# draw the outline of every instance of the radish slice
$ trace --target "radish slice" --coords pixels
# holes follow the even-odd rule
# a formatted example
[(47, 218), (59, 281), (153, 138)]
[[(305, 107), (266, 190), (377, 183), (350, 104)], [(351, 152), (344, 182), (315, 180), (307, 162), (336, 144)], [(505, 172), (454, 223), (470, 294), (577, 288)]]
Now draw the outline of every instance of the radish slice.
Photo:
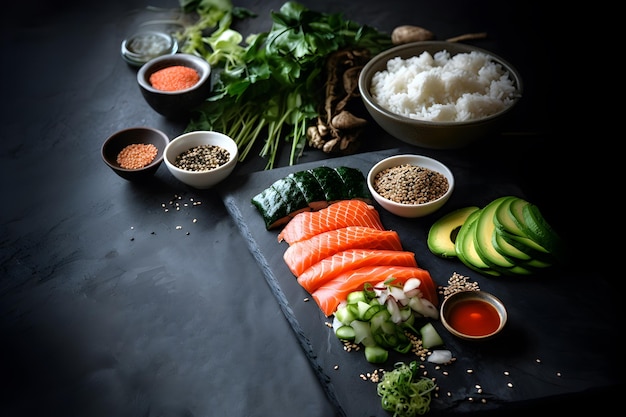
[(435, 350), (431, 352), (426, 361), (437, 364), (444, 364), (450, 362), (452, 359), (452, 355), (451, 351), (447, 350)]

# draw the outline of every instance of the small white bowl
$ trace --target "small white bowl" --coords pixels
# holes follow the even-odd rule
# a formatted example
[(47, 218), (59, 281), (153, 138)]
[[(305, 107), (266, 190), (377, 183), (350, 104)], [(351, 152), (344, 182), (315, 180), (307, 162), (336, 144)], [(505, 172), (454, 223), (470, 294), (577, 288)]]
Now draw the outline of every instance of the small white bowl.
[[(431, 214), (441, 208), (449, 199), (454, 189), (454, 177), (450, 169), (442, 163), (434, 159), (425, 156), (408, 154), (389, 157), (382, 160), (373, 166), (368, 173), (367, 179), (367, 183), (369, 190), (376, 202), (388, 211), (398, 216), (409, 218), (413, 218), (422, 217)], [(374, 183), (376, 175), (383, 170), (405, 164), (409, 164), (415, 166), (420, 166), (437, 172), (445, 176), (448, 182), (448, 189), (443, 195), (436, 199), (428, 202), (417, 204), (405, 204), (396, 202), (384, 197), (377, 192)]]
[(440, 318), (443, 325), (449, 332), (457, 337), (467, 340), (483, 340), (491, 338), (500, 333), (505, 326), (508, 316), (506, 309), (502, 301), (492, 294), (481, 290), (475, 291), (461, 291), (450, 295), (445, 298), (440, 308)]
[[(164, 161), (171, 174), (180, 181), (192, 187), (199, 189), (207, 189), (214, 186), (226, 178), (232, 172), (236, 165), (238, 157), (238, 148), (236, 142), (231, 138), (223, 133), (212, 131), (193, 131), (181, 135), (173, 139), (166, 147), (164, 153)], [(194, 171), (182, 169), (175, 165), (176, 158), (182, 153), (192, 148), (203, 145), (212, 145), (222, 147), (228, 151), (230, 155), (228, 162), (214, 169), (203, 171)]]

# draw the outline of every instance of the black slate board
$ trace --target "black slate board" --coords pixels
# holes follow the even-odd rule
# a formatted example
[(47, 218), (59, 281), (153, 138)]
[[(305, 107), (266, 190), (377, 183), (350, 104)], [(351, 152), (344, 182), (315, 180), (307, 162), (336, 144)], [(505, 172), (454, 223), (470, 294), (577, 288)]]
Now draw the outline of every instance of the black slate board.
[[(556, 267), (536, 276), (498, 278), (483, 276), (467, 268), (458, 261), (437, 258), (427, 250), (426, 237), (433, 220), (454, 209), (469, 205), (483, 206), (495, 198), (504, 195), (516, 195), (524, 198), (519, 188), (505, 179), (488, 178), (471, 172), (462, 164), (434, 155), (448, 165), (455, 175), (456, 192), (440, 212), (420, 219), (405, 219), (394, 216), (378, 207), (384, 226), (399, 233), (405, 249), (415, 252), (418, 264), (429, 271), (436, 284), (444, 286), (455, 271), (477, 282), (481, 289), (491, 292), (505, 302), (509, 316), (507, 327), (497, 339), (485, 342), (468, 342), (453, 338), (436, 320), (434, 324), (456, 359), (453, 364), (438, 367), (429, 363), (424, 364), (427, 375), (436, 378), (439, 389), (437, 397), (433, 399), (429, 415), (472, 414), (482, 412), (500, 412), (544, 400), (599, 390), (618, 385), (614, 360), (611, 346), (581, 345), (591, 332), (602, 340), (611, 340), (617, 327), (610, 309), (601, 308), (603, 288), (590, 287), (587, 278)], [(397, 359), (407, 362), (418, 358), (414, 356), (394, 354), (387, 363), (380, 367), (367, 363), (362, 352), (346, 352), (327, 325), (331, 320), (323, 315), (308, 293), (301, 288), (281, 257), (288, 244), (277, 242), (278, 231), (267, 231), (260, 215), (250, 201), (253, 196), (289, 173), (321, 165), (334, 167), (342, 165), (358, 168), (366, 175), (370, 167), (384, 157), (399, 153), (397, 149), (359, 154), (237, 176), (218, 189), (227, 209), (238, 225), (284, 313), (332, 402), (336, 405), (338, 414), (353, 417), (390, 415), (381, 408), (375, 382), (361, 380), (360, 375), (381, 368), (390, 370)], [(298, 383), (296, 378), (288, 383)]]

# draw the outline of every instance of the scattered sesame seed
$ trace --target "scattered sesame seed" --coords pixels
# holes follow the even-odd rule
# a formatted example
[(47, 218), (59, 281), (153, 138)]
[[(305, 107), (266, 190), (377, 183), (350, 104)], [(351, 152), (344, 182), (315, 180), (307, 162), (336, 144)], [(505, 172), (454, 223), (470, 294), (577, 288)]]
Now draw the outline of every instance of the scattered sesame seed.
[(334, 368), (336, 370), (340, 367), (337, 365), (335, 365)]
[(504, 371), (504, 373), (503, 371), (504, 375), (508, 376), (509, 375), (510, 375), (509, 371)]
[(473, 372), (473, 370), (472, 369), (468, 369), (465, 371), (469, 374), (472, 374)]
[(559, 377), (561, 377), (562, 373), (561, 375), (561, 372), (557, 372), (556, 375)]
[(192, 221), (193, 223), (197, 223), (197, 219), (195, 217)]
[(477, 282), (471, 282), (469, 277), (464, 276), (454, 272), (448, 280), (447, 286), (439, 286), (438, 291), (445, 298), (457, 292), (464, 291), (476, 291), (480, 290), (479, 286)]
[(514, 387), (512, 386), (514, 385), (510, 382), (506, 384), (508, 385), (507, 386), (510, 388)]
[(176, 227), (177, 231), (178, 230), (182, 229), (182, 226), (178, 225)]
[(484, 398), (482, 398), (481, 401), (481, 403), (486, 404), (487, 402), (488, 401)]
[(541, 361), (538, 357), (536, 360), (537, 363), (541, 363)]

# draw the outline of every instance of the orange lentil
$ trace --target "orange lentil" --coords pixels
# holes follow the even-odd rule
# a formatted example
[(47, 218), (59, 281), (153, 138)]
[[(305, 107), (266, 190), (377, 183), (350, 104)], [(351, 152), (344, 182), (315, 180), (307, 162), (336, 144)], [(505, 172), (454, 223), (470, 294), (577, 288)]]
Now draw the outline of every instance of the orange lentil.
[(167, 91), (175, 91), (190, 88), (198, 82), (200, 77), (197, 71), (191, 68), (184, 66), (178, 65), (164, 68), (153, 73), (149, 78), (151, 85), (158, 90)]
[(122, 168), (129, 169), (136, 169), (141, 168), (151, 163), (157, 155), (158, 151), (156, 147), (152, 144), (131, 144), (121, 150), (117, 157), (117, 162)]

